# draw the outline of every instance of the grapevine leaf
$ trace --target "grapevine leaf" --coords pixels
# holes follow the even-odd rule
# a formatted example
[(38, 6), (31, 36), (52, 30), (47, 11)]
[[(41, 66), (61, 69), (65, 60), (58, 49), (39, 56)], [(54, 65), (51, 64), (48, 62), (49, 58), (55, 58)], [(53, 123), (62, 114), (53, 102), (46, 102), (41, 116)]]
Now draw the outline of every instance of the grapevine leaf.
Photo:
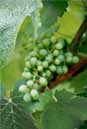
[(48, 106), (43, 115), (42, 119), (43, 129), (69, 129), (78, 128), (82, 120), (87, 120), (87, 98), (79, 97), (76, 96), (71, 93), (71, 94), (65, 91), (59, 91), (61, 92), (56, 92), (55, 96), (58, 101), (52, 103)]
[(35, 125), (33, 120), (30, 114), (24, 111), (23, 106), (24, 108), (24, 102), (23, 104), (22, 96), (20, 94), (16, 93), (17, 89), (15, 87), (15, 92), (10, 94), (12, 95), (11, 96), (8, 100), (4, 98), (2, 99), (0, 99), (0, 119), (1, 117), (0, 122), (0, 128), (3, 129), (21, 129), (19, 128), (24, 129), (37, 129), (36, 125)]
[(65, 12), (68, 5), (67, 2), (67, 0), (61, 0), (63, 1), (57, 0), (53, 0), (55, 1), (50, 0), (46, 1), (43, 0), (43, 7), (44, 5), (42, 12), (41, 18), (43, 30), (44, 30), (50, 27), (50, 25), (51, 25), (57, 20), (58, 16), (62, 16), (64, 12)]
[(85, 70), (85, 71), (81, 73), (70, 81), (70, 87), (74, 88), (76, 92), (81, 91), (87, 84), (87, 70)]
[(25, 18), (27, 16), (33, 15), (32, 14), (36, 9), (40, 7), (40, 2), (35, 1), (37, 0), (32, 1), (28, 0), (14, 0), (16, 1), (10, 0), (3, 0), (5, 1), (0, 0), (0, 68), (1, 68), (8, 63), (8, 62), (11, 58), (14, 52), (15, 46), (15, 42), (17, 35), (18, 29), (19, 31), (20, 26)]
[(5, 88), (3, 86), (1, 80), (0, 83), (0, 99), (4, 97), (6, 93)]

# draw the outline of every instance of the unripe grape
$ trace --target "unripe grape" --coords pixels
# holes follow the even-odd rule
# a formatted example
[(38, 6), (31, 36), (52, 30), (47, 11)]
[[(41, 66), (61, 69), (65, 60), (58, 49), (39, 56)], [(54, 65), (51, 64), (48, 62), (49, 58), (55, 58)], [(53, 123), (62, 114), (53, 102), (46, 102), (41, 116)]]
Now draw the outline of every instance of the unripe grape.
[(31, 65), (36, 65), (37, 63), (37, 58), (36, 57), (32, 57), (30, 60)]
[(68, 68), (65, 64), (63, 67), (62, 65), (63, 72), (64, 74), (68, 72)]
[(56, 45), (56, 49), (60, 49), (58, 50), (63, 49), (64, 45), (65, 45), (65, 41), (62, 39), (60, 39)]
[(37, 91), (40, 87), (40, 84), (35, 83), (34, 86), (34, 87)]
[(73, 56), (73, 58), (72, 62), (74, 63), (78, 63), (80, 59), (79, 58), (78, 56)]
[(48, 40), (47, 38), (43, 40), (43, 43), (44, 47), (48, 48), (50, 44), (49, 38)]
[(28, 82), (27, 80), (27, 86), (30, 88), (32, 88), (34, 84), (33, 80), (29, 80)]
[(46, 77), (46, 73), (44, 71), (42, 74), (43, 77)]
[(65, 55), (67, 57), (72, 57), (73, 56), (72, 52), (66, 52)]
[(28, 72), (28, 68), (26, 66), (24, 69), (24, 72)]
[(56, 37), (54, 36), (51, 37), (51, 42), (54, 43), (56, 42)]
[(74, 56), (68, 56), (66, 59), (67, 64), (68, 63), (72, 63), (73, 57)]
[(47, 60), (50, 64), (52, 62), (53, 56), (52, 54), (48, 54), (50, 55), (46, 56), (46, 62)]
[(31, 101), (31, 97), (29, 93), (26, 93), (23, 98), (24, 101), (26, 102), (30, 102)]
[(54, 56), (58, 56), (59, 54), (59, 50), (54, 50), (53, 54)]
[(40, 65), (42, 65), (42, 63), (39, 59), (37, 62), (37, 66)]
[(53, 72), (57, 71), (56, 70), (56, 66), (52, 64), (52, 65), (49, 66), (49, 69)]
[(22, 74), (23, 78), (28, 79), (32, 78), (32, 74), (29, 72), (23, 72)]
[(33, 100), (38, 100), (39, 98), (39, 94), (37, 90), (36, 89), (32, 89), (30, 93)]
[(46, 78), (42, 77), (40, 77), (39, 82), (42, 86), (47, 86), (48, 82)]
[(19, 92), (24, 93), (28, 92), (28, 90), (27, 86), (23, 84), (23, 86), (22, 84), (19, 88)]
[(37, 51), (32, 51), (30, 54), (31, 56), (36, 57), (37, 55)]
[(31, 65), (29, 61), (26, 61), (25, 64), (26, 67), (30, 67), (30, 65)]
[(49, 77), (51, 76), (51, 71), (50, 70), (46, 70), (46, 76)]
[(40, 72), (43, 71), (43, 68), (40, 64), (37, 68), (39, 72), (40, 70)]
[(59, 74), (63, 74), (63, 71), (62, 66), (58, 66), (57, 69), (57, 73)]
[(41, 49), (40, 52), (41, 57), (42, 56), (46, 56), (48, 52), (47, 51), (46, 49)]
[(58, 65), (62, 62), (57, 58), (55, 60), (55, 64)]
[(62, 63), (65, 59), (65, 56), (62, 54), (58, 56), (58, 58)]
[(43, 61), (42, 64), (44, 68), (47, 68), (48, 66), (48, 62), (47, 61)]

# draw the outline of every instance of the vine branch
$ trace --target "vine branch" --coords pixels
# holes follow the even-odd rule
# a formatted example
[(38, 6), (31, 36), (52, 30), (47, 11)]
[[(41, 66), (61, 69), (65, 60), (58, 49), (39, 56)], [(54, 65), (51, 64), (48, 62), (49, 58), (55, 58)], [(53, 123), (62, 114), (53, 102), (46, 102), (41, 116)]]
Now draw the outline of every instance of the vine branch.
[[(87, 57), (86, 57), (83, 59), (82, 60), (80, 63), (76, 64), (69, 69), (71, 70), (67, 71), (69, 72), (61, 76), (58, 76), (53, 80), (49, 83), (48, 88), (51, 89), (57, 86), (59, 86), (57, 85), (65, 81), (66, 80), (70, 79), (72, 77), (77, 73), (79, 73), (79, 70), (83, 68), (87, 63)], [(83, 33), (84, 33), (87, 28), (87, 17), (85, 17), (85, 18), (79, 29), (76, 34), (71, 43), (72, 44), (71, 49), (71, 50), (75, 50), (75, 48), (81, 38)], [(43, 87), (38, 91), (43, 92), (44, 92), (45, 88), (46, 87)]]

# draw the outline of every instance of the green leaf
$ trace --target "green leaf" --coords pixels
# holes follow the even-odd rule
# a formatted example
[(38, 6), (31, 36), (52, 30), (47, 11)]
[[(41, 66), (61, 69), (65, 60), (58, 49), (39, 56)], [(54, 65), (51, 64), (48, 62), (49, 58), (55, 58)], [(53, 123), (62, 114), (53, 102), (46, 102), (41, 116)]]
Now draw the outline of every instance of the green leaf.
[(4, 97), (6, 93), (5, 88), (3, 86), (1, 80), (0, 83), (0, 99)]
[(39, 8), (41, 3), (36, 0), (32, 1), (28, 0), (17, 0), (13, 1), (9, 0), (3, 0), (5, 1), (0, 0), (0, 68), (4, 67), (11, 59), (14, 52), (15, 46), (16, 36), (17, 38), (17, 33), (22, 23), (26, 17), (27, 16), (31, 16), (33, 12)]
[(69, 92), (63, 91), (59, 91), (61, 92), (56, 92), (55, 98), (56, 96), (57, 101), (50, 104), (44, 112), (42, 119), (42, 121), (43, 129), (71, 129), (78, 128), (82, 120), (87, 120), (87, 98), (83, 98), (79, 97), (76, 96), (71, 93), (71, 96)]
[(22, 95), (18, 94), (17, 87), (13, 90), (15, 91), (12, 91), (10, 98), (6, 99), (0, 99), (0, 119), (1, 117), (0, 122), (0, 129), (37, 129), (36, 125), (35, 125), (31, 115), (29, 113), (25, 112), (24, 108), (22, 107), (24, 107), (24, 103), (22, 99)]
[(82, 90), (87, 84), (87, 77), (86, 79), (87, 75), (87, 70), (84, 71), (74, 78), (72, 78), (72, 80), (70, 82), (70, 87), (75, 89), (76, 92), (78, 92)]
[(53, 24), (55, 24), (53, 23), (57, 20), (58, 16), (62, 16), (64, 12), (65, 12), (68, 5), (67, 2), (67, 0), (61, 0), (63, 1), (57, 0), (53, 0), (55, 1), (50, 0), (46, 1), (43, 0), (43, 7), (44, 5), (41, 15), (42, 26), (41, 30), (42, 28), (44, 32), (45, 28), (46, 30)]

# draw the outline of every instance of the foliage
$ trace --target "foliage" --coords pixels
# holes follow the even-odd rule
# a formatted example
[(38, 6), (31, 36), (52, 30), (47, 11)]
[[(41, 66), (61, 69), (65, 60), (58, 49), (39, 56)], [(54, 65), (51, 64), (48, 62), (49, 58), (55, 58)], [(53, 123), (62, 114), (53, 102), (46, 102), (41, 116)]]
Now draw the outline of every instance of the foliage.
[(57, 129), (55, 128), (62, 129), (69, 129), (78, 128), (80, 124), (81, 121), (83, 120), (87, 120), (87, 99), (82, 97), (81, 99), (81, 97), (73, 96), (72, 94), (65, 91), (60, 91), (62, 92), (56, 92), (55, 96), (57, 100), (58, 101), (51, 104), (47, 108), (44, 113), (42, 122), (43, 124), (43, 129)]

